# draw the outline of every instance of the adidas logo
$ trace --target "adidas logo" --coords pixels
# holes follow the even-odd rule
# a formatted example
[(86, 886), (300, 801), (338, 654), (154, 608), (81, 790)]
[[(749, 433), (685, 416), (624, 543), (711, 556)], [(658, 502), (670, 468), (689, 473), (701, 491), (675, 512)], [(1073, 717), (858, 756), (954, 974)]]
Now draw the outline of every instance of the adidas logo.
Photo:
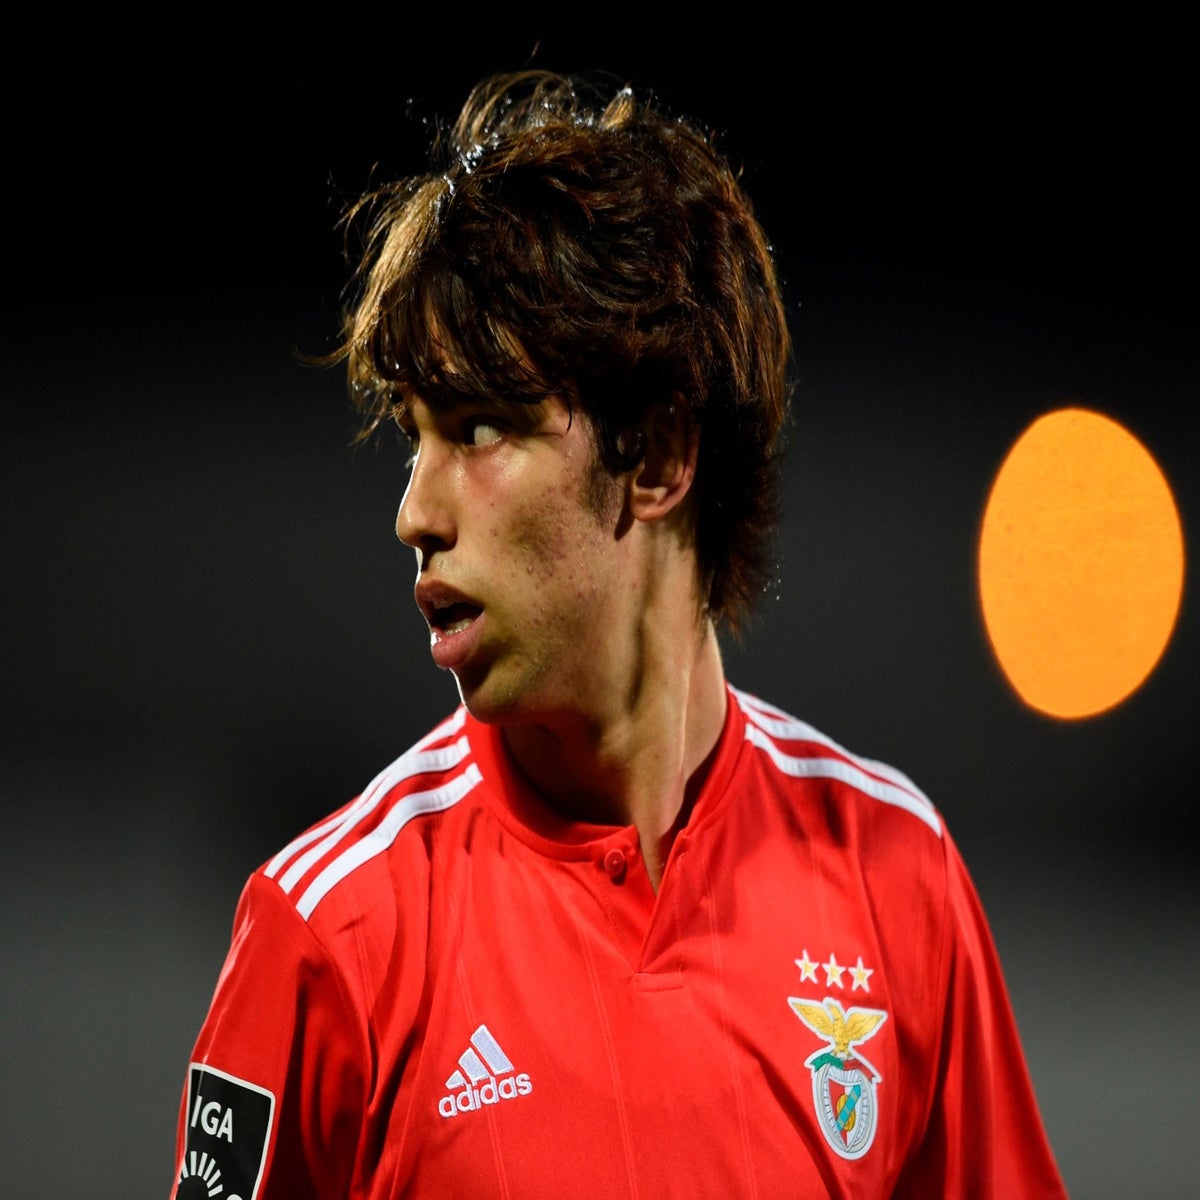
[(468, 1047), (458, 1060), (459, 1067), (446, 1081), (445, 1086), (451, 1090), (438, 1101), (438, 1111), (443, 1118), (450, 1118), (461, 1112), (473, 1111), (483, 1106), (529, 1094), (532, 1090), (532, 1084), (527, 1073), (513, 1074), (514, 1067), (486, 1026), (481, 1024), (471, 1036)]

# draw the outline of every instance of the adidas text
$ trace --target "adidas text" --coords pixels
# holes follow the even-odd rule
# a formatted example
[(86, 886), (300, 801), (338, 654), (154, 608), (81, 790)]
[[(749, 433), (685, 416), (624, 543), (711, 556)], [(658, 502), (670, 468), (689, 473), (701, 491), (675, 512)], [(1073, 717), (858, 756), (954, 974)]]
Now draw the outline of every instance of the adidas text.
[(458, 1093), (445, 1095), (439, 1100), (438, 1111), (443, 1118), (450, 1118), (461, 1112), (473, 1111), (484, 1105), (496, 1104), (501, 1100), (510, 1100), (532, 1092), (532, 1084), (528, 1073), (521, 1073), (498, 1080), (491, 1076), (478, 1087), (468, 1086)]

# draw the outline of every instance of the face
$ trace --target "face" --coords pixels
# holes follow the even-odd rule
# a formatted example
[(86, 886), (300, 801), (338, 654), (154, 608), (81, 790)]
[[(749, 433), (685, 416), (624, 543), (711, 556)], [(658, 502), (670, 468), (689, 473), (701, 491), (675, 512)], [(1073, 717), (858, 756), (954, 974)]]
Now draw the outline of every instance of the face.
[(598, 705), (633, 643), (630, 605), (637, 591), (629, 539), (619, 536), (621, 486), (599, 472), (590, 421), (555, 397), (535, 405), (473, 401), (437, 408), (416, 397), (399, 422), (413, 444), (412, 472), (397, 518), (397, 536), (417, 552), (417, 602), (430, 628), (432, 654), (437, 665), (454, 673), (462, 698), (475, 717), (488, 721), (551, 720)]

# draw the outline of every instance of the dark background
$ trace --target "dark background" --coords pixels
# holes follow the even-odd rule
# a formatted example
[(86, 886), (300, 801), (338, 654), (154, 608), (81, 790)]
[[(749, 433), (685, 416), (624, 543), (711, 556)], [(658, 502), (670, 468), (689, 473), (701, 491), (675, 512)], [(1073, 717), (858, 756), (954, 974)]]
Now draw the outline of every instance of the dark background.
[(397, 447), (351, 451), (352, 420), (340, 374), (302, 365), (297, 355), (331, 348), (346, 269), (335, 224), (344, 202), (380, 176), (418, 168), (432, 116), (451, 115), (479, 74), (520, 65), (608, 71), (712, 126), (738, 161), (779, 255), (796, 337), (800, 378), (775, 588), (743, 647), (728, 647), (729, 675), (862, 752), (908, 771), (943, 809), (991, 915), (1048, 1131), (1073, 1197), (1187, 1196), (1197, 1171), (1197, 1036), (1196, 571), (1190, 562), (1175, 638), (1143, 688), (1117, 710), (1077, 723), (1046, 719), (1020, 705), (990, 656), (974, 590), (974, 549), (989, 484), (1013, 440), (1042, 411), (1079, 403), (1125, 422), (1167, 471), (1189, 540), (1200, 521), (1197, 330), (1196, 23), (1170, 11), (1099, 4), (1056, 15), (996, 5), (938, 20), (804, 9), (582, 9), (567, 15), (489, 15), (449, 4), (430, 14), (358, 7), (259, 28), (249, 11), (179, 10), (167, 21), (33, 16), (7, 46), (1, 608), (4, 621), (0, 969), (0, 1190), (26, 1199), (168, 1194), (177, 1103), (245, 875), (309, 822), (342, 803), (455, 702), (452, 681), (434, 671), (410, 597), (412, 562), (391, 531), (405, 477)]

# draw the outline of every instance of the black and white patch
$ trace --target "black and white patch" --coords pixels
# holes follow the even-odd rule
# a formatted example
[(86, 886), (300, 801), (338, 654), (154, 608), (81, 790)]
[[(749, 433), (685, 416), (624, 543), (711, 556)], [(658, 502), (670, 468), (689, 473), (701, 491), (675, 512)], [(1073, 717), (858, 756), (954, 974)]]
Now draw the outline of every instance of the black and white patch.
[(178, 1176), (174, 1200), (255, 1200), (261, 1182), (276, 1099), (270, 1091), (206, 1065), (192, 1063), (189, 1072), (186, 1145)]

